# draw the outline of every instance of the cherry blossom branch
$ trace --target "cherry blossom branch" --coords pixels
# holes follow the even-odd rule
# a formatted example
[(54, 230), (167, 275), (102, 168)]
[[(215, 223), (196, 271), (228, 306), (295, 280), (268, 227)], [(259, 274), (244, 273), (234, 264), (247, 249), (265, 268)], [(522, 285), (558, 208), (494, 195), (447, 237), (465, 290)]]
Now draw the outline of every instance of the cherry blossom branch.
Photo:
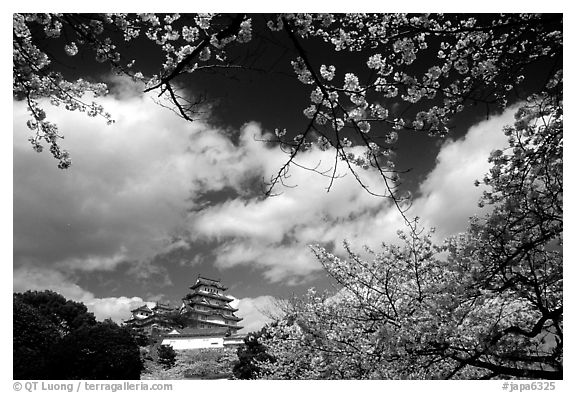
[(209, 46), (214, 38), (219, 41), (229, 37), (237, 33), (240, 27), (241, 22), (245, 19), (245, 14), (237, 14), (229, 25), (214, 35), (207, 36), (198, 44), (194, 50), (176, 65), (176, 66), (168, 75), (161, 77), (158, 83), (144, 90), (146, 92), (156, 89), (164, 85), (168, 85), (170, 81), (179, 75), (205, 48)]

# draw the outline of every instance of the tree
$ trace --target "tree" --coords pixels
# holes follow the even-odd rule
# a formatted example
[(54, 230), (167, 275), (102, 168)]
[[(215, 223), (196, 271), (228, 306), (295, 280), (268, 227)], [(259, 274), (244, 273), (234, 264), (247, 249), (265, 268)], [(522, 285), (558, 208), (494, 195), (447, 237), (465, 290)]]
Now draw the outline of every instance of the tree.
[[(562, 14), (491, 14), (479, 15), (453, 14), (290, 14), (256, 15), (234, 14), (13, 14), (13, 86), (15, 99), (26, 100), (31, 118), (27, 124), (34, 134), (29, 140), (38, 152), (47, 144), (62, 169), (71, 164), (69, 153), (60, 148), (58, 127), (47, 120), (41, 99), (46, 97), (52, 104), (114, 121), (101, 105), (89, 101), (88, 92), (96, 98), (106, 93), (106, 84), (88, 82), (86, 77), (75, 80), (62, 68), (53, 48), (63, 49), (70, 57), (92, 52), (96, 61), (109, 64), (115, 72), (146, 84), (144, 91), (155, 91), (166, 106), (184, 119), (192, 121), (198, 117), (205, 99), (184, 89), (185, 83), (210, 74), (237, 77), (270, 71), (257, 50), (260, 42), (275, 43), (285, 53), (291, 56), (290, 64), (294, 75), (310, 95), (310, 102), (298, 104), (308, 121), (302, 130), (276, 130), (276, 136), (267, 141), (279, 145), (288, 153), (287, 161), (269, 181), (268, 194), (273, 194), (274, 186), (287, 180), (291, 166), (301, 166), (297, 159), (299, 153), (314, 146), (335, 151), (333, 168), (326, 171), (308, 168), (332, 179), (338, 177), (338, 166), (346, 168), (368, 192), (378, 194), (363, 182), (361, 169), (378, 171), (385, 183), (388, 195), (404, 211), (393, 156), (393, 144), (403, 129), (445, 136), (449, 131), (452, 119), (467, 108), (482, 105), (488, 114), (532, 93), (549, 94), (552, 81), (562, 81)], [(146, 59), (156, 55), (157, 63), (151, 66), (131, 50), (131, 44), (143, 44)], [(363, 146), (364, 154), (353, 153), (352, 146)], [(322, 52), (322, 58), (316, 58), (313, 52)]]
[(320, 247), (313, 248), (325, 269), (341, 286), (341, 292), (330, 297), (312, 292), (299, 301), (292, 301), (285, 311), (290, 318), (280, 322), (263, 343), (275, 361), (260, 363), (262, 378), (473, 378), (481, 379), (496, 378), (561, 379), (563, 375), (562, 216), (562, 103), (557, 96), (531, 97), (518, 112), (514, 126), (506, 127), (504, 131), (509, 137), (509, 149), (494, 151), (490, 157), (492, 168), (483, 181), (489, 188), (480, 201), (492, 209), (484, 217), (472, 219), (467, 232), (449, 239), (442, 245), (435, 245), (430, 236), (399, 233), (404, 245), (384, 245), (382, 252), (367, 251), (374, 259), (368, 260), (346, 246), (349, 258), (344, 260)]
[(47, 354), (51, 353), (52, 348), (54, 344), (60, 337), (58, 327), (53, 323), (45, 318), (38, 310), (22, 301), (19, 297), (14, 296), (13, 309), (13, 375), (14, 379), (48, 379), (50, 363)]
[(158, 362), (166, 368), (170, 368), (175, 365), (176, 357), (176, 353), (172, 347), (168, 345), (160, 345), (158, 348)]
[(130, 331), (134, 340), (138, 346), (142, 347), (146, 347), (151, 344), (151, 337), (149, 337), (146, 333), (139, 329), (131, 328)]
[(272, 357), (267, 353), (265, 346), (261, 344), (260, 339), (263, 336), (267, 335), (267, 325), (259, 331), (248, 334), (244, 339), (244, 344), (237, 349), (237, 355), (238, 359), (233, 368), (233, 372), (235, 379), (257, 379), (260, 370), (257, 364), (260, 362), (269, 362), (273, 361)]
[(14, 294), (13, 348), (14, 360), (13, 375), (15, 379), (139, 379), (142, 366), (138, 346), (128, 328), (120, 327), (111, 320), (97, 322), (93, 314), (88, 312), (84, 304), (67, 300), (63, 296), (51, 291), (29, 291)]
[(17, 293), (13, 295), (13, 338), (14, 369), (13, 373), (15, 379), (47, 379), (52, 378), (52, 355), (59, 342), (64, 336), (81, 327), (95, 325), (96, 321), (93, 314), (88, 312), (84, 304), (67, 300), (62, 296), (52, 291), (28, 291), (23, 293)]
[(119, 326), (111, 321), (105, 321), (93, 326), (79, 328), (63, 338), (59, 344), (54, 356), (59, 368), (53, 372), (52, 378), (59, 379), (101, 379), (105, 380), (116, 379), (140, 379), (140, 373), (142, 369), (142, 363), (139, 350), (128, 328)]
[(84, 304), (65, 299), (61, 294), (48, 290), (43, 291), (27, 291), (23, 293), (14, 294), (14, 298), (23, 303), (27, 304), (37, 310), (42, 316), (58, 326), (61, 335), (67, 334), (74, 330), (86, 325), (89, 326), (96, 324), (96, 320), (93, 314), (89, 312)]

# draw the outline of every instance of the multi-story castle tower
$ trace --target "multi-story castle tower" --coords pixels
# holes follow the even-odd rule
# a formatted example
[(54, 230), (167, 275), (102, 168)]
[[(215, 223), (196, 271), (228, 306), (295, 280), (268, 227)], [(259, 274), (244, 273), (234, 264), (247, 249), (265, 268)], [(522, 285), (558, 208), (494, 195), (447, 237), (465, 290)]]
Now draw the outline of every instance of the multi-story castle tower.
[(179, 312), (188, 319), (191, 327), (202, 329), (219, 328), (226, 328), (232, 333), (234, 333), (243, 327), (237, 324), (243, 319), (233, 315), (238, 309), (231, 307), (229, 303), (233, 301), (234, 299), (223, 294), (228, 288), (222, 285), (220, 280), (216, 280), (198, 276), (197, 280), (190, 288), (192, 292), (188, 293), (183, 299), (182, 305)]
[(234, 299), (223, 294), (227, 289), (220, 281), (199, 276), (196, 281), (190, 288), (191, 292), (183, 298), (182, 306), (178, 309), (172, 308), (168, 305), (157, 303), (152, 309), (145, 305), (132, 310), (132, 317), (124, 324), (149, 335), (160, 334), (162, 345), (169, 345), (178, 350), (205, 348), (219, 348), (242, 345), (244, 341), (244, 336), (236, 332), (243, 327), (237, 324), (243, 319), (233, 315), (239, 309), (233, 308), (230, 304)]

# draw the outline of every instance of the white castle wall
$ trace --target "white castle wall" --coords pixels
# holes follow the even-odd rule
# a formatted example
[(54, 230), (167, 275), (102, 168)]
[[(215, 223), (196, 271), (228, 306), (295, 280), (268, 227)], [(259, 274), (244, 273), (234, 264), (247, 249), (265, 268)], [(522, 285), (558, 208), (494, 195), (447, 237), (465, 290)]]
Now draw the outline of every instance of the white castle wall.
[(162, 342), (162, 345), (169, 345), (175, 350), (197, 349), (206, 348), (220, 348), (224, 347), (224, 337), (165, 337)]

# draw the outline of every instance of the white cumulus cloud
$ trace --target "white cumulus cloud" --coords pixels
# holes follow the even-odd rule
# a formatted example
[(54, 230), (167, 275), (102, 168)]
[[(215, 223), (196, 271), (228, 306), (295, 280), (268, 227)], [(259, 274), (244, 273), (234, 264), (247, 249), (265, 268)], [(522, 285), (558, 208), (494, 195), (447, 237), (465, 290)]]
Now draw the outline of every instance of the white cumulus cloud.
[(277, 299), (271, 296), (258, 296), (260, 297), (249, 298), (249, 297), (237, 299), (231, 303), (232, 306), (239, 309), (236, 315), (244, 319), (239, 324), (243, 326), (243, 329), (239, 332), (245, 334), (260, 330), (264, 325), (272, 321), (271, 315), (273, 318), (277, 310)]
[[(389, 200), (372, 196), (360, 187), (352, 175), (336, 180), (330, 192), (326, 193), (327, 180), (317, 174), (294, 166), (289, 179), (296, 187), (281, 188), (281, 195), (267, 199), (238, 197), (209, 207), (194, 214), (190, 221), (191, 231), (196, 237), (219, 240), (220, 244), (214, 253), (216, 265), (222, 268), (238, 266), (254, 266), (262, 270), (265, 277), (272, 282), (297, 283), (322, 268), (308, 250), (307, 245), (317, 243), (334, 245), (336, 253), (343, 252), (342, 241), (347, 238), (356, 249), (365, 244), (375, 249), (383, 242), (396, 242), (396, 231), (405, 228), (402, 217)], [(503, 126), (512, 122), (515, 109), (511, 108), (502, 114), (472, 126), (465, 137), (457, 141), (447, 140), (441, 148), (436, 164), (420, 186), (419, 193), (408, 213), (409, 217), (420, 216), (425, 227), (437, 227), (438, 236), (448, 236), (466, 229), (469, 217), (480, 212), (477, 205), (482, 189), (474, 186), (474, 180), (482, 178), (489, 168), (488, 157), (491, 150), (506, 146), (506, 138), (502, 131)], [(287, 159), (261, 144), (254, 143), (249, 134), (255, 134), (258, 140), (263, 132), (256, 124), (249, 124), (243, 131), (240, 150), (252, 154), (240, 154), (240, 157), (250, 157), (250, 166), (269, 176)], [(298, 157), (310, 167), (315, 162), (330, 163), (333, 153), (312, 149)], [(383, 183), (374, 172), (364, 172), (365, 181), (372, 186)], [(235, 165), (244, 166), (241, 159)], [(255, 156), (260, 162), (254, 163)]]
[[(106, 126), (102, 120), (60, 110), (51, 110), (47, 113), (65, 134), (64, 147), (72, 152), (73, 167), (61, 172), (48, 152), (35, 154), (26, 140), (29, 132), (25, 127), (26, 113), (24, 102), (14, 102), (14, 256), (16, 268), (23, 266), (81, 271), (113, 271), (123, 264), (130, 264), (135, 275), (166, 274), (165, 283), (170, 283), (168, 272), (148, 263), (154, 256), (179, 249), (192, 250), (194, 242), (214, 241), (212, 262), (220, 269), (243, 267), (258, 269), (267, 281), (288, 284), (301, 283), (320, 271), (321, 267), (307, 247), (311, 243), (332, 244), (337, 252), (342, 252), (341, 242), (346, 238), (357, 248), (366, 245), (376, 249), (383, 241), (394, 241), (397, 230), (403, 228), (402, 218), (388, 199), (374, 197), (365, 191), (351, 174), (335, 180), (329, 192), (330, 179), (295, 165), (291, 166), (287, 183), (295, 187), (277, 187), (278, 196), (267, 198), (254, 192), (255, 180), (269, 179), (277, 173), (289, 157), (278, 149), (260, 141), (267, 133), (256, 123), (246, 123), (237, 142), (232, 142), (226, 132), (200, 121), (189, 124), (123, 82), (119, 93), (102, 99), (101, 103), (115, 117), (116, 125)], [(409, 215), (422, 217), (424, 225), (437, 227), (438, 233), (445, 236), (466, 229), (468, 217), (480, 212), (476, 204), (482, 190), (472, 185), (488, 170), (487, 156), (491, 150), (506, 145), (501, 128), (512, 121), (513, 108), (471, 127), (464, 139), (446, 142), (442, 147), (435, 166), (422, 183)], [(335, 165), (334, 153), (313, 148), (297, 156), (298, 164), (321, 171), (330, 170)], [(385, 185), (375, 172), (360, 170), (364, 182), (373, 192), (382, 193)], [(204, 194), (223, 190), (235, 190), (227, 198), (204, 205), (198, 202)], [(336, 174), (348, 172), (340, 161)]]

